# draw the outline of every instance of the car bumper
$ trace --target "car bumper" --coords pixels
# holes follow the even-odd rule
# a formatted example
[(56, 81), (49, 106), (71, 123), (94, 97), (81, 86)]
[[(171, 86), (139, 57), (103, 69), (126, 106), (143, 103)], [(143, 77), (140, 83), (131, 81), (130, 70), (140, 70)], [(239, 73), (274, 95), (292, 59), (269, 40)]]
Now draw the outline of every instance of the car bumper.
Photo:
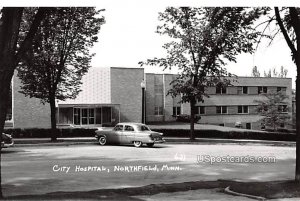
[(166, 141), (163, 139), (159, 139), (161, 140), (150, 140), (146, 143), (164, 143)]
[(6, 143), (2, 142), (1, 144), (1, 148), (6, 148), (14, 146), (14, 141), (12, 141), (12, 142), (8, 144), (9, 143)]

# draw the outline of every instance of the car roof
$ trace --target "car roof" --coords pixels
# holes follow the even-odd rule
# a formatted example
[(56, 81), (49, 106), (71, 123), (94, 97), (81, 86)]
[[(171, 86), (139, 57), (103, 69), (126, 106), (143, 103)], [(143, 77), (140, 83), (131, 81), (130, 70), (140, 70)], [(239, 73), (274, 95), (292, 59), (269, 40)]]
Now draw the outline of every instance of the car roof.
[(133, 125), (138, 126), (146, 125), (142, 123), (130, 122), (123, 122), (121, 123), (116, 124), (119, 125), (130, 125), (135, 126)]

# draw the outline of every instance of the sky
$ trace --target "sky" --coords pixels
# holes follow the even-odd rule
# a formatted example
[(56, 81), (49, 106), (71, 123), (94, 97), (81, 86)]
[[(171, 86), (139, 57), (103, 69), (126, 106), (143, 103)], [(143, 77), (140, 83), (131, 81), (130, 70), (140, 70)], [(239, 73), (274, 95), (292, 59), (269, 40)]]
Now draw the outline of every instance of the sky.
[[(161, 4), (138, 3), (134, 1), (127, 2), (123, 1), (118, 4), (110, 3), (105, 5), (106, 12), (102, 12), (106, 19), (106, 22), (101, 29), (99, 36), (99, 42), (94, 46), (93, 50), (96, 54), (92, 61), (92, 67), (139, 67), (138, 62), (143, 61), (149, 58), (160, 57), (165, 55), (165, 51), (161, 46), (167, 41), (167, 37), (155, 33), (157, 25), (159, 24), (158, 17), (158, 13), (163, 11), (167, 5)], [(281, 66), (285, 67), (288, 71), (287, 77), (293, 78), (293, 87), (295, 82), (296, 68), (293, 62), (292, 63), (290, 50), (280, 33), (270, 46), (268, 41), (263, 41), (259, 46), (255, 54), (247, 54), (237, 55), (237, 63), (228, 63), (226, 67), (229, 72), (241, 76), (251, 76), (252, 66), (257, 66), (261, 74), (271, 68), (275, 68), (279, 71)], [(163, 72), (161, 67), (145, 67), (145, 72), (152, 72), (159, 73)], [(164, 71), (165, 73), (176, 72), (176, 69)], [(101, 8), (101, 4), (96, 6)]]
[[(227, 1), (223, 0), (214, 1), (210, 0), (184, 0), (162, 0), (158, 1), (142, 0), (89, 0), (81, 1), (77, 0), (67, 1), (56, 0), (48, 1), (27, 1), (25, 4), (24, 1), (13, 1), (3, 0), (0, 4), (8, 6), (96, 6), (97, 9), (106, 9), (102, 14), (105, 16), (106, 22), (101, 28), (99, 35), (99, 41), (94, 46), (91, 51), (97, 53), (90, 64), (94, 67), (139, 67), (138, 62), (143, 61), (149, 58), (165, 56), (165, 52), (162, 46), (167, 40), (167, 37), (155, 33), (157, 25), (159, 24), (158, 17), (158, 13), (163, 11), (168, 6), (241, 6), (300, 6), (300, 2), (292, 0), (287, 2), (282, 0), (266, 0), (264, 1), (254, 0), (248, 2), (236, 0)], [(241, 76), (250, 76), (253, 66), (257, 66), (261, 74), (271, 68), (276, 68), (279, 72), (281, 65), (288, 69), (287, 77), (293, 78), (293, 89), (295, 80), (296, 70), (295, 64), (291, 61), (291, 53), (284, 39), (280, 36), (273, 41), (272, 45), (269, 46), (267, 41), (261, 44), (254, 55), (247, 54), (237, 55), (237, 63), (228, 63), (226, 67), (229, 72)], [(158, 67), (145, 67), (145, 72), (163, 73), (162, 69)], [(176, 69), (163, 71), (166, 73), (176, 72)]]

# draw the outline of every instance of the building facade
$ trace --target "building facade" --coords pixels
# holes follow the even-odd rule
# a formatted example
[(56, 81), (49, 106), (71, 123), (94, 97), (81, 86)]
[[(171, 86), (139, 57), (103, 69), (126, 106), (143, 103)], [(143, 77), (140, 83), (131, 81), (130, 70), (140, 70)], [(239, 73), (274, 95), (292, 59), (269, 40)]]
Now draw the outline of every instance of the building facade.
[[(190, 105), (180, 103), (181, 97), (174, 98), (167, 94), (172, 87), (170, 83), (177, 76), (173, 74), (158, 74), (144, 73), (144, 69), (140, 68), (91, 68), (87, 74), (83, 77), (81, 91), (75, 100), (57, 101), (57, 122), (59, 126), (96, 127), (106, 125), (113, 125), (119, 122), (141, 122), (142, 118), (142, 95), (141, 82), (145, 79), (145, 118), (148, 123), (175, 121), (177, 116), (181, 114), (190, 115)], [(201, 118), (198, 123), (219, 125), (233, 127), (239, 124), (244, 128), (251, 129), (261, 129), (261, 117), (256, 111), (257, 104), (254, 100), (260, 100), (264, 98), (263, 93), (269, 93), (280, 92), (285, 94), (289, 97), (286, 101), (283, 112), (292, 116), (292, 111), (286, 108), (292, 108), (292, 79), (288, 78), (244, 77), (239, 77), (231, 80), (231, 85), (225, 88), (215, 87), (206, 87), (206, 92), (210, 98), (205, 98), (203, 103), (196, 103), (197, 113)], [(50, 127), (50, 109), (49, 104), (42, 105), (38, 99), (29, 98), (18, 92), (20, 89), (20, 81), (16, 76), (13, 78), (12, 91), (12, 111), (6, 125), (18, 128), (24, 128), (41, 127), (46, 128)]]

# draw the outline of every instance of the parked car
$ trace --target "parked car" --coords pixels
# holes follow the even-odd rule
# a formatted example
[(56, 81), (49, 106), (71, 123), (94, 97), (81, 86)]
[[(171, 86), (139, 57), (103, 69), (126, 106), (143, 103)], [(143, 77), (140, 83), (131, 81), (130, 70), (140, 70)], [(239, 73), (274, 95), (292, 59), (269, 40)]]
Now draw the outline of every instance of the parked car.
[(95, 136), (100, 145), (104, 145), (108, 143), (111, 144), (132, 144), (136, 147), (141, 147), (145, 143), (148, 147), (152, 147), (155, 143), (161, 143), (165, 142), (165, 141), (162, 136), (164, 134), (153, 131), (150, 130), (150, 129), (147, 125), (139, 123), (119, 123), (111, 130), (106, 130), (108, 129), (103, 130), (99, 130), (95, 131), (96, 135)]
[(10, 147), (14, 145), (14, 142), (12, 136), (8, 134), (2, 133), (2, 135), (1, 148), (5, 148)]

